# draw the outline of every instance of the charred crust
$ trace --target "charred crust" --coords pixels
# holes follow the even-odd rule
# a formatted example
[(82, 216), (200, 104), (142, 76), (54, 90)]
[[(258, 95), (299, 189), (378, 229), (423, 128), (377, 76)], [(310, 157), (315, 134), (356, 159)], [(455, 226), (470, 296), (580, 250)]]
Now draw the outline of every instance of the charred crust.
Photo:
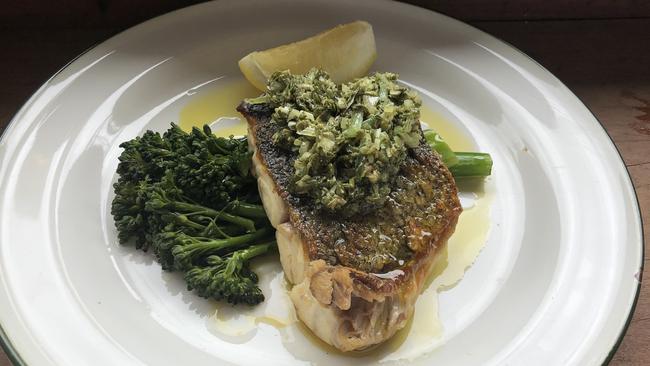
[[(349, 267), (355, 282), (374, 291), (389, 293), (411, 279), (414, 274), (446, 241), (453, 232), (461, 209), (454, 180), (438, 154), (432, 151), (425, 142), (411, 150), (401, 170), (402, 184), (403, 188), (414, 194), (401, 196), (397, 193), (392, 193), (385, 207), (370, 215), (345, 219), (319, 213), (305, 200), (291, 194), (288, 190), (293, 170), (293, 158), (273, 144), (272, 137), (278, 128), (271, 121), (272, 108), (264, 104), (251, 105), (244, 102), (236, 108), (247, 118), (262, 163), (266, 166), (274, 181), (278, 192), (289, 208), (289, 221), (296, 228), (307, 248), (310, 260), (323, 259), (327, 264)], [(387, 233), (411, 244), (413, 234), (425, 232), (430, 235), (421, 238), (413, 248), (400, 246), (399, 252), (393, 253), (402, 263), (375, 268), (359, 264), (354, 258), (372, 255), (374, 242), (364, 237), (375, 228), (388, 229)], [(379, 278), (371, 273), (386, 272), (398, 268), (405, 272), (394, 279)]]

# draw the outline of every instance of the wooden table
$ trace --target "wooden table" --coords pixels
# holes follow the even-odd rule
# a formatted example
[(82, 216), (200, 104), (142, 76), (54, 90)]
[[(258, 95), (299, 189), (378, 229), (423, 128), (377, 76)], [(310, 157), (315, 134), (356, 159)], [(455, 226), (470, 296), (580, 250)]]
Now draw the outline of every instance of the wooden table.
[[(478, 21), (473, 24), (515, 45), (545, 66), (567, 84), (583, 101), (603, 124), (619, 149), (634, 181), (645, 222), (644, 231), (646, 239), (650, 234), (650, 18), (627, 19), (537, 21)], [(45, 30), (31, 29), (13, 30), (0, 28), (0, 44), (3, 56), (0, 60), (0, 79), (3, 85), (0, 89), (0, 132), (22, 104), (50, 75), (83, 50), (115, 33), (116, 28), (62, 29), (58, 28)], [(647, 281), (643, 285), (635, 314), (627, 334), (610, 365), (650, 365), (650, 286)], [(9, 362), (0, 350), (0, 366), (8, 366)]]

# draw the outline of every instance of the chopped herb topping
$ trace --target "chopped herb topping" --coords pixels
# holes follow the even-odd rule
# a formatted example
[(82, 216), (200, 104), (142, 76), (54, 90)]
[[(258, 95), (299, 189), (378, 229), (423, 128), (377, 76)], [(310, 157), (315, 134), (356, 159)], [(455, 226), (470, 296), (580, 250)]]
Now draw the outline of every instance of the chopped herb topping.
[(295, 154), (293, 179), (290, 188), (295, 195), (311, 197), (319, 209), (347, 216), (369, 212), (383, 205), (391, 191), (391, 186), (407, 154), (407, 149), (418, 146), (422, 137), (419, 127), (419, 121), (421, 101), (416, 93), (398, 84), (396, 73), (379, 73), (339, 85), (335, 84), (325, 71), (313, 69), (304, 75), (293, 75), (287, 71), (273, 73), (267, 85), (267, 92), (260, 97), (249, 100), (248, 103), (268, 103), (273, 107), (272, 122), (278, 125), (279, 129), (273, 136), (273, 142), (279, 147)]

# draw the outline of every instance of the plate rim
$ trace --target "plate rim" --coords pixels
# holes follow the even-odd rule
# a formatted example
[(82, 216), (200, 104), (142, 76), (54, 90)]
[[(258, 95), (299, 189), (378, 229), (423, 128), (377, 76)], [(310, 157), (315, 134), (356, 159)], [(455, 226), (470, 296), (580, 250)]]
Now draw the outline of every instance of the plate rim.
[[(629, 170), (618, 147), (602, 122), (584, 102), (581, 98), (577, 95), (561, 80), (552, 72), (533, 58), (511, 43), (479, 27), (468, 23), (454, 16), (442, 13), (413, 4), (403, 2), (384, 1), (390, 2), (398, 6), (408, 7), (418, 11), (424, 11), (448, 18), (474, 30), (485, 36), (495, 39), (531, 61), (554, 79), (567, 91), (578, 100), (598, 124), (600, 128), (605, 134), (618, 155), (618, 159), (625, 171), (627, 179), (627, 185), (632, 188), (634, 205), (636, 209), (635, 217), (639, 225), (640, 251), (640, 258), (638, 266), (638, 277), (636, 283), (636, 290), (633, 301), (628, 311), (626, 320), (620, 330), (615, 342), (601, 365), (608, 365), (611, 361), (619, 348), (631, 324), (639, 300), (645, 264), (645, 247), (644, 222), (638, 197), (638, 193)], [(84, 55), (112, 39), (147, 23), (159, 21), (163, 18), (172, 17), (177, 13), (195, 7), (208, 6), (219, 1), (212, 1), (187, 6), (150, 18), (117, 32), (102, 40), (96, 42), (75, 56), (41, 84), (21, 106), (9, 121), (0, 134), (0, 144), (6, 139), (7, 132), (17, 123), (18, 119), (31, 104), (40, 96), (51, 81)], [(0, 346), (4, 351), (11, 363), (16, 366), (28, 366), (9, 338), (8, 333), (0, 321)]]
[(639, 269), (634, 299), (627, 315), (626, 321), (620, 331), (616, 341), (601, 364), (603, 366), (610, 363), (620, 346), (631, 324), (639, 300), (645, 264), (645, 247), (644, 224), (641, 208), (638, 197), (638, 193), (630, 172), (624, 160), (620, 150), (607, 130), (600, 119), (596, 116), (592, 109), (561, 80), (552, 72), (543, 65), (511, 43), (478, 27), (465, 22), (455, 17), (440, 13), (434, 12), (455, 20), (475, 29), (482, 33), (503, 43), (534, 63), (543, 70), (550, 75), (575, 97), (583, 105), (598, 124), (607, 137), (616, 152), (621, 163), (625, 169), (628, 183), (634, 194), (634, 201), (636, 208), (638, 222), (640, 225), (639, 229), (640, 247), (641, 248)]
[[(10, 128), (17, 123), (17, 120), (32, 103), (36, 99), (41, 95), (43, 91), (51, 82), (51, 81), (65, 70), (72, 64), (80, 58), (101, 44), (123, 32), (124, 32), (136, 26), (134, 26), (122, 31), (114, 34), (105, 40), (96, 42), (78, 54), (61, 67), (36, 89), (20, 107), (13, 116), (0, 133), (0, 143), (2, 143)], [(9, 338), (8, 334), (0, 320), (0, 346), (7, 356), (12, 365), (17, 366), (28, 366)]]

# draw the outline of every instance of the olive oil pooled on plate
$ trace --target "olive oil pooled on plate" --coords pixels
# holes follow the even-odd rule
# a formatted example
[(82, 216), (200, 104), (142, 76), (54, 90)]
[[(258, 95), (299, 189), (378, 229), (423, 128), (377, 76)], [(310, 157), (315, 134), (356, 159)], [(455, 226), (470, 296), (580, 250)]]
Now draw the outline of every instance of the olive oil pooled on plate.
[[(460, 216), (455, 232), (449, 241), (446, 249), (440, 254), (426, 287), (416, 302), (413, 319), (390, 340), (370, 350), (357, 353), (355, 357), (368, 358), (376, 361), (411, 360), (431, 351), (440, 345), (444, 328), (438, 316), (438, 293), (451, 288), (462, 279), (466, 270), (472, 265), (486, 242), (490, 224), (490, 205), (493, 197), (490, 193), (465, 191), (462, 181), (458, 183), (464, 211)], [(278, 260), (271, 264), (274, 258), (253, 262), (254, 270), (260, 270), (260, 281), (263, 289), (271, 293), (263, 303), (253, 308), (233, 308), (227, 305), (219, 305), (209, 327), (214, 334), (225, 340), (244, 337), (262, 324), (276, 327), (283, 335), (283, 341), (288, 350), (304, 347), (318, 347), (332, 353), (337, 351), (331, 347), (324, 347), (323, 343), (310, 334), (306, 327), (301, 327), (294, 312), (292, 304), (284, 289), (289, 290)], [(247, 132), (246, 123), (236, 108), (243, 99), (257, 96), (261, 93), (244, 79), (236, 79), (211, 91), (196, 94), (182, 109), (179, 116), (179, 126), (185, 130), (208, 123), (216, 135), (223, 136), (244, 136)], [(473, 151), (474, 147), (471, 141), (459, 128), (423, 104), (421, 111), (421, 121), (438, 132), (454, 151)]]
[(243, 79), (236, 79), (216, 89), (204, 94), (195, 95), (182, 109), (179, 116), (179, 126), (186, 131), (190, 130), (193, 126), (200, 127), (206, 124), (211, 125), (214, 133), (220, 136), (244, 136), (247, 132), (247, 126), (240, 113), (236, 111), (236, 107), (240, 104), (243, 99), (259, 96), (260, 91), (255, 88)]

